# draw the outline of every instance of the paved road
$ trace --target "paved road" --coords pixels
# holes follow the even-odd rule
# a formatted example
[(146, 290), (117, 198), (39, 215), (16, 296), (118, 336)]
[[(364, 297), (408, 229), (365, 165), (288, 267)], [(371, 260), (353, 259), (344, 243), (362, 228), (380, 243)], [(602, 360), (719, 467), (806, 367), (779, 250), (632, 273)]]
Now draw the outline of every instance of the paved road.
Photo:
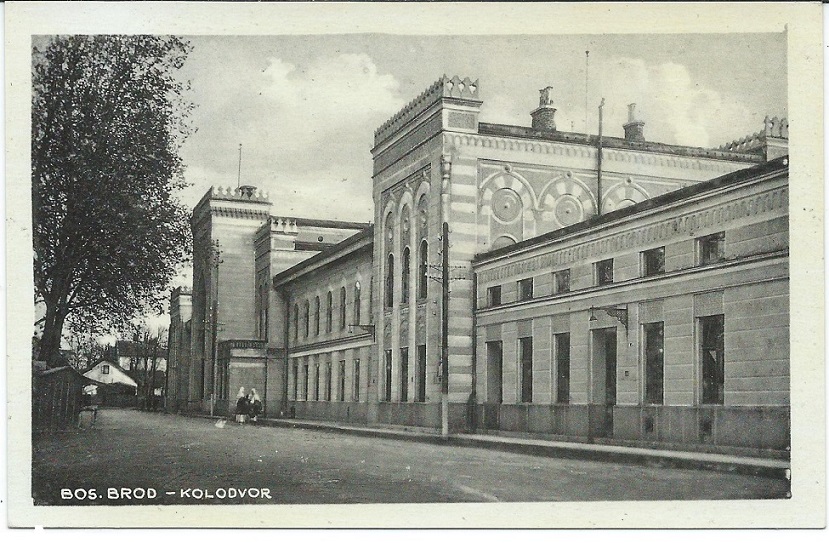
[(635, 500), (783, 498), (789, 488), (785, 481), (738, 474), (548, 458), (489, 450), (382, 439), (311, 430), (262, 427), (229, 423), (218, 429), (211, 420), (126, 410), (102, 409), (95, 429), (36, 437), (33, 453), (33, 492), (36, 503), (60, 505), (101, 504), (275, 503), (300, 504), (354, 503)]

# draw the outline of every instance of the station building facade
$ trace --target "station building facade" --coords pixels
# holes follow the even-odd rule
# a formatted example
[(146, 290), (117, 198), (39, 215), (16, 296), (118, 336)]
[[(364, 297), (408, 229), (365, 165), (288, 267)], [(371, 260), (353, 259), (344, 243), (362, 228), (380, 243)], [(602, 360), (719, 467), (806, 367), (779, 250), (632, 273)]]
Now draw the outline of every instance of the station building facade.
[[(741, 424), (747, 411), (728, 407), (770, 407), (746, 414), (773, 437), (747, 446), (784, 449), (788, 433), (788, 250), (786, 200), (756, 215), (724, 220), (725, 213), (702, 212), (752, 198), (774, 184), (787, 187), (787, 121), (767, 118), (762, 131), (713, 150), (649, 142), (632, 104), (623, 139), (556, 130), (552, 87), (543, 88), (529, 127), (479, 122), (482, 99), (477, 81), (444, 76), (374, 132), (372, 192), (376, 211), (371, 225), (272, 217), (267, 199), (250, 187), (207, 194), (194, 212), (194, 287), (189, 301), (180, 293), (172, 298), (190, 306), (189, 355), (178, 364), (190, 387), (175, 405), (226, 412), (238, 385), (264, 390), (267, 415), (385, 424), (440, 427), (440, 382), (448, 378), (450, 431), (519, 431), (583, 439), (658, 440), (689, 445), (712, 443), (729, 428), (722, 416)], [(442, 286), (432, 279), (440, 274), (441, 226), (449, 224), (448, 335), (441, 337)], [(715, 357), (722, 378), (700, 389), (712, 366), (702, 355)], [(439, 360), (444, 340), (448, 348), (448, 375), (441, 375)], [(701, 265), (700, 246), (725, 256)], [(674, 231), (681, 218), (701, 213), (720, 219), (689, 219)], [(660, 348), (663, 368), (658, 386), (657, 354)], [(696, 239), (711, 235), (708, 246)], [(771, 302), (758, 303), (766, 291)]]

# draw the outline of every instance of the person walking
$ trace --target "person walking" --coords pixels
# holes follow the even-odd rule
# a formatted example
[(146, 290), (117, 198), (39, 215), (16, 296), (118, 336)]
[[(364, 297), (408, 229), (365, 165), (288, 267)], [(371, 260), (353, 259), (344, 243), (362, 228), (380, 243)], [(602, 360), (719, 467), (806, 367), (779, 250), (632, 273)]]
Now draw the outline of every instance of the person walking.
[(246, 396), (244, 387), (240, 387), (239, 391), (237, 395), (236, 410), (236, 422), (240, 423), (240, 424), (245, 422), (248, 416), (250, 407), (247, 395)]
[(256, 422), (258, 416), (262, 411), (262, 403), (260, 398), (258, 394), (253, 387), (250, 392), (249, 398), (250, 414), (252, 422)]

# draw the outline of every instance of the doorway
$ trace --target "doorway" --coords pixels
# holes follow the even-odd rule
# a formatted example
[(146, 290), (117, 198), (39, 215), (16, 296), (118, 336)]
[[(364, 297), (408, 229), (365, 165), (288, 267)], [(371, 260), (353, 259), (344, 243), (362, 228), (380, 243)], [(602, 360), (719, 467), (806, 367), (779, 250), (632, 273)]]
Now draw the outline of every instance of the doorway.
[(492, 341), (486, 343), (487, 351), (487, 403), (496, 404), (501, 404), (502, 400), (503, 380), (502, 381), (503, 364), (502, 341)]
[(613, 408), (616, 404), (617, 392), (617, 338), (616, 327), (592, 330), (593, 374), (593, 394), (592, 403), (598, 407), (595, 429), (600, 436), (609, 437), (613, 435)]

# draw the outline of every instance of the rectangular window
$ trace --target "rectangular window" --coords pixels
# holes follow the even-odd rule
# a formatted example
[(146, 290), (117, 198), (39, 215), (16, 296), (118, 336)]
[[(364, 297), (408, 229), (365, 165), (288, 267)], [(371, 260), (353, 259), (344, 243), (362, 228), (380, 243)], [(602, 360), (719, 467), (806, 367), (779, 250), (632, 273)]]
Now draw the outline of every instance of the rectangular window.
[(613, 259), (607, 259), (597, 262), (595, 265), (595, 269), (596, 285), (604, 285), (613, 283)]
[(325, 401), (332, 401), (332, 365), (330, 361), (326, 364), (325, 387)]
[(643, 324), (644, 333), (645, 355), (645, 404), (663, 404), (664, 382), (664, 327), (662, 322)]
[(293, 399), (298, 400), (299, 385), (298, 381), (299, 373), (298, 369), (298, 364), (294, 362), (293, 367)]
[(503, 400), (503, 346), (502, 341), (492, 341), (486, 342), (487, 358), (487, 364), (486, 366), (487, 378), (486, 384), (487, 388), (487, 395), (486, 402), (492, 404), (501, 404)]
[(501, 305), (501, 286), (499, 285), (497, 286), (489, 287), (487, 290), (487, 306), (490, 307)]
[(408, 348), (401, 348), (400, 351), (401, 358), (400, 363), (400, 402), (408, 402)]
[(385, 353), (384, 382), (384, 394), (383, 401), (389, 402), (391, 401), (392, 381), (392, 350), (386, 350)]
[(569, 403), (570, 383), (570, 333), (562, 333), (554, 336), (556, 372), (556, 402), (564, 404)]
[(339, 382), (338, 391), (338, 401), (345, 401), (345, 368), (346, 364), (345, 360), (341, 360), (339, 363), (338, 384)]
[(662, 274), (665, 272), (665, 247), (659, 247), (642, 252), (642, 272), (644, 277), (652, 276)]
[(318, 364), (315, 367), (314, 393), (314, 400), (318, 401), (320, 398), (319, 390), (320, 386), (320, 368)]
[(415, 400), (417, 402), (425, 402), (426, 398), (426, 376), (427, 366), (426, 345), (417, 345), (417, 359), (416, 382), (417, 390)]
[(519, 301), (529, 300), (533, 298), (533, 278), (526, 278), (518, 282), (518, 287)]
[(699, 319), (700, 357), (702, 369), (702, 403), (720, 405), (724, 404), (724, 315), (714, 315)]
[(109, 365), (105, 365), (102, 365), (101, 370), (102, 368), (102, 374), (108, 374), (110, 373), (110, 369)]
[(724, 232), (719, 232), (714, 234), (698, 238), (697, 237), (698, 260), (699, 265), (704, 265), (719, 262), (724, 259), (724, 241), (725, 236)]
[(355, 358), (354, 363), (353, 386), (353, 399), (356, 403), (360, 398), (360, 360)]
[(570, 269), (568, 269), (554, 272), (553, 277), (553, 293), (556, 294), (568, 292), (570, 291)]
[(304, 375), (303, 386), (303, 395), (302, 399), (308, 401), (309, 383), (308, 385), (310, 379), (309, 366), (308, 364), (304, 364), (304, 370), (303, 377)]
[(519, 347), (521, 370), (521, 403), (532, 403), (532, 375), (533, 341), (531, 337), (519, 338)]

